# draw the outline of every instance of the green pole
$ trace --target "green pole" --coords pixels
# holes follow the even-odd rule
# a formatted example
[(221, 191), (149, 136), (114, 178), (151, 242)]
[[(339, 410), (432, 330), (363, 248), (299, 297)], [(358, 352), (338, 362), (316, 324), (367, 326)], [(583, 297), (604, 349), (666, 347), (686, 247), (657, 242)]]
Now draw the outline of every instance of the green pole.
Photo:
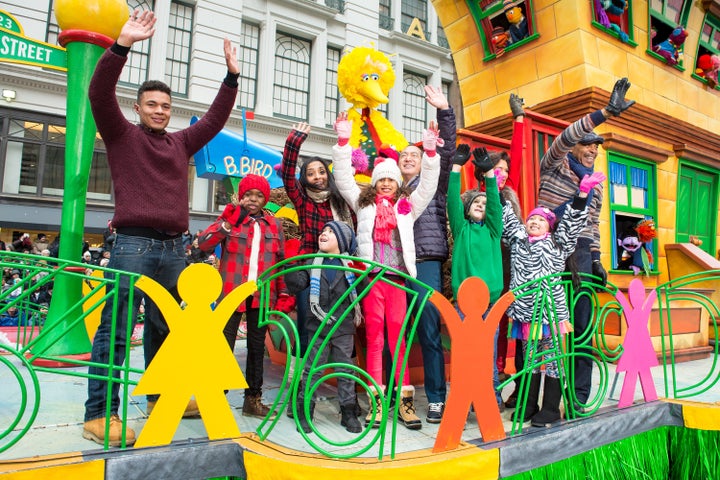
[[(63, 260), (80, 261), (82, 251), (88, 182), (95, 142), (96, 126), (90, 108), (88, 93), (89, 83), (99, 58), (112, 40), (102, 35), (76, 30), (62, 31), (60, 40), (67, 49), (68, 74), (66, 143), (65, 154), (65, 179), (61, 221), (59, 258)], [(57, 334), (40, 337), (34, 351), (43, 351), (42, 355), (76, 355), (90, 352), (91, 344), (83, 321), (68, 330), (69, 325), (82, 314), (82, 306), (74, 306), (82, 299), (82, 278), (61, 274), (55, 279), (52, 299), (44, 330), (57, 324), (63, 325), (50, 331)]]

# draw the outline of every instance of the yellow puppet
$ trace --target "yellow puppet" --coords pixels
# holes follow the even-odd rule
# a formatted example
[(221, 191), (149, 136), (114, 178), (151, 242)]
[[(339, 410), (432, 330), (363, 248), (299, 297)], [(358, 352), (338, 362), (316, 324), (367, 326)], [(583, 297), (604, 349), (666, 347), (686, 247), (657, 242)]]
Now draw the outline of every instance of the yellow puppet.
[(349, 142), (353, 149), (353, 165), (356, 169), (356, 173), (369, 175), (372, 171), (374, 160), (383, 145), (392, 147), (399, 152), (408, 145), (408, 140), (376, 109), (379, 105), (389, 103), (388, 95), (395, 82), (395, 73), (387, 56), (374, 48), (366, 47), (357, 47), (343, 56), (338, 65), (338, 87), (341, 94), (352, 106), (348, 111), (348, 120), (352, 120), (352, 130)]
[(189, 400), (194, 396), (210, 439), (230, 438), (239, 436), (240, 432), (223, 390), (246, 388), (247, 383), (233, 353), (228, 346), (222, 330), (236, 307), (257, 289), (255, 282), (247, 282), (236, 288), (212, 309), (211, 305), (219, 298), (222, 288), (222, 281), (219, 273), (211, 266), (200, 262), (189, 266), (182, 272), (178, 280), (178, 292), (187, 305), (185, 309), (181, 309), (176, 300), (160, 284), (143, 275), (135, 285), (155, 302), (167, 321), (170, 333), (141, 378), (132, 395), (161, 394), (135, 445), (139, 447), (170, 444)]

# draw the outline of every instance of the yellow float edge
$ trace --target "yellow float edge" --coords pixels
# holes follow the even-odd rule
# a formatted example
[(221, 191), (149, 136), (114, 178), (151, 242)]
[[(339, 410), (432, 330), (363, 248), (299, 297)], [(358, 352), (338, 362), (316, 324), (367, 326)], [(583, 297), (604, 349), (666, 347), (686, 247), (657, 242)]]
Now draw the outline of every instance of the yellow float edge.
[(411, 479), (416, 480), (465, 480), (469, 478), (480, 480), (495, 480), (499, 478), (499, 448), (483, 449), (463, 442), (457, 449), (450, 452), (434, 454), (430, 449), (426, 449), (399, 454), (393, 459), (362, 458), (346, 459), (331, 459), (320, 455), (302, 453), (266, 442), (261, 442), (256, 435), (250, 434), (233, 440), (244, 449), (243, 458), (248, 478), (255, 480), (275, 480), (291, 478), (295, 480), (337, 480), (341, 478), (351, 478), (355, 480)]
[(667, 402), (681, 405), (684, 425), (687, 428), (710, 431), (720, 431), (720, 402), (712, 403), (707, 403), (683, 400), (668, 399)]
[(62, 454), (6, 461), (0, 461), (0, 480), (65, 480), (69, 479), (100, 480), (105, 479), (105, 459), (87, 460), (80, 451), (73, 454)]

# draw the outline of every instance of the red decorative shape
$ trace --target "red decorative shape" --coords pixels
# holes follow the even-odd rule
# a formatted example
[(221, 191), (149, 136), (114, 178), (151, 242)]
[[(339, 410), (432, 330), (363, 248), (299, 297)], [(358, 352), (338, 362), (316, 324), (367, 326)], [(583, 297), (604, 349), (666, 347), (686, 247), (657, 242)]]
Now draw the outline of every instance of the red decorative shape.
[(103, 48), (109, 48), (115, 41), (110, 37), (96, 32), (92, 32), (84, 30), (68, 29), (70, 30), (63, 30), (58, 37), (58, 41), (64, 48), (68, 43), (75, 42), (82, 42), (97, 45)]

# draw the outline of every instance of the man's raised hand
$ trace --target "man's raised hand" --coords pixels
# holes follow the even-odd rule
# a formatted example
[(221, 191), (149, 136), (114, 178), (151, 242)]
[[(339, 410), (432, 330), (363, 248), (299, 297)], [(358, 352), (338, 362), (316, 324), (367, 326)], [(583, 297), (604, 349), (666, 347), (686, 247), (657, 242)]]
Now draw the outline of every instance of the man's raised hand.
[(153, 36), (155, 32), (154, 26), (157, 19), (152, 11), (135, 9), (131, 14), (129, 18), (123, 26), (117, 40), (118, 45), (126, 47), (130, 47), (136, 42), (144, 40)]

